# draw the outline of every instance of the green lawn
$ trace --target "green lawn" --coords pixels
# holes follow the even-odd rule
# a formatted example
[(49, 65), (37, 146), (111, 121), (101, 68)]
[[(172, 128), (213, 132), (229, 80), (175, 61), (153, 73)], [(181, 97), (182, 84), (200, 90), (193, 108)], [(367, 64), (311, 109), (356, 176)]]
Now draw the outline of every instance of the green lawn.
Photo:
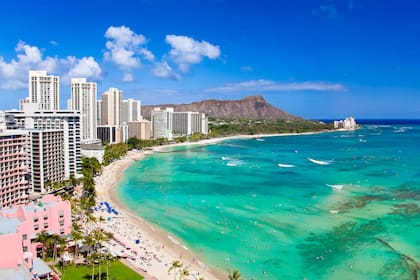
[[(134, 271), (119, 261), (115, 261), (109, 265), (109, 280), (121, 280), (125, 279), (136, 280), (141, 280), (144, 278), (138, 274)], [(92, 266), (76, 266), (70, 265), (65, 267), (65, 271), (61, 277), (62, 280), (87, 280), (91, 279)], [(106, 279), (106, 266), (104, 263), (101, 268), (102, 279)], [(95, 266), (95, 280), (98, 280), (98, 266)]]

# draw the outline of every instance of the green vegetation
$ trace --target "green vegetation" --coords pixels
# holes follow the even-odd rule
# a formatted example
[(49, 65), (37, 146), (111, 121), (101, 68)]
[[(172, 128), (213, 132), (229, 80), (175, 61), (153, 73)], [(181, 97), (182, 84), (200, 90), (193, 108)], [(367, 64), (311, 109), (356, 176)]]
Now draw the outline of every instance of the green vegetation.
[(266, 120), (244, 119), (231, 119), (209, 118), (209, 124), (210, 138), (227, 136), (238, 135), (274, 134), (287, 133), (295, 133), (312, 132), (328, 130), (332, 130), (333, 128), (332, 124), (327, 124), (318, 121), (300, 120)]
[[(109, 279), (123, 280), (125, 279), (136, 280), (140, 280), (144, 278), (119, 261), (115, 261), (109, 264)], [(64, 273), (61, 277), (62, 280), (82, 280), (91, 279), (91, 274), (92, 270), (86, 266), (69, 266), (64, 269)], [(95, 277), (94, 278), (95, 280), (102, 279), (106, 279), (106, 272), (101, 273), (101, 278), (98, 278), (98, 271), (96, 268), (94, 272)]]
[(96, 192), (95, 187), (94, 176), (101, 172), (102, 168), (98, 160), (95, 158), (82, 157), (82, 172), (83, 176), (82, 180), (83, 186), (83, 191), (81, 199), (82, 209), (88, 209), (96, 205)]
[(119, 144), (106, 145), (103, 160), (103, 165), (106, 166), (113, 162), (113, 161), (117, 160), (126, 154), (129, 148), (129, 145), (125, 143), (117, 143)]
[(240, 280), (242, 279), (239, 271), (237, 270), (233, 270), (230, 274), (229, 272), (228, 279), (231, 280)]

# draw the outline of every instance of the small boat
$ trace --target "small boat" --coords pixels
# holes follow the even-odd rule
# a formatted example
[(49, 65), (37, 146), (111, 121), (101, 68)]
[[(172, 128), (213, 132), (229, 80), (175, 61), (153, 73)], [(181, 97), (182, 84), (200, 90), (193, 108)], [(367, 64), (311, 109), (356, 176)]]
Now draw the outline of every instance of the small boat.
[(308, 157), (307, 159), (313, 163), (320, 165), (328, 165), (332, 163), (329, 161), (322, 161), (313, 159)]
[(256, 138), (256, 141), (261, 141), (261, 142), (266, 140), (262, 139), (264, 138)]
[(284, 168), (290, 168), (295, 167), (295, 165), (287, 164), (278, 163), (278, 166)]

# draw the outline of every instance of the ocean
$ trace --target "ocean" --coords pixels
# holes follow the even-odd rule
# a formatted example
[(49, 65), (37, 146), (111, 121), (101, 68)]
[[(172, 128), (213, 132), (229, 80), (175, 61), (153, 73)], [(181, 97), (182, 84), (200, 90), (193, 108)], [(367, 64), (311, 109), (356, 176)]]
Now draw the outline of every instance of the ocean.
[(332, 132), (319, 134), (230, 140), (207, 146), (192, 146), (173, 148), (161, 153), (156, 153), (134, 164), (126, 170), (118, 190), (119, 199), (130, 209), (153, 224), (157, 225), (185, 244), (206, 263), (222, 271), (239, 270), (244, 279), (414, 279), (415, 261), (420, 262), (420, 123), (416, 121), (367, 121), (359, 130), (347, 132)]

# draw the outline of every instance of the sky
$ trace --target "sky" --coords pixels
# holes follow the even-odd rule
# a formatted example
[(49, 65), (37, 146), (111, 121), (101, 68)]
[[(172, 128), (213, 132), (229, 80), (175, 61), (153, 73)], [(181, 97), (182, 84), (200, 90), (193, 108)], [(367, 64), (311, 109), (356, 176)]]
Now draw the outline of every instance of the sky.
[(100, 1), (2, 0), (0, 14), (0, 110), (18, 108), (18, 100), (28, 96), (28, 70), (46, 70), (50, 74), (60, 76), (60, 102), (62, 108), (66, 108), (66, 101), (70, 96), (70, 81), (72, 77), (83, 77), (98, 83), (98, 97), (111, 86), (124, 90), (124, 98), (140, 99), (143, 104), (186, 103), (208, 99), (236, 100), (249, 95), (260, 94), (273, 105), (295, 115), (313, 119), (343, 118), (349, 116), (357, 118), (420, 118), (420, 1), (412, 0), (395, 1), (371, 0), (298, 0), (292, 1), (270, 0), (104, 0)]

